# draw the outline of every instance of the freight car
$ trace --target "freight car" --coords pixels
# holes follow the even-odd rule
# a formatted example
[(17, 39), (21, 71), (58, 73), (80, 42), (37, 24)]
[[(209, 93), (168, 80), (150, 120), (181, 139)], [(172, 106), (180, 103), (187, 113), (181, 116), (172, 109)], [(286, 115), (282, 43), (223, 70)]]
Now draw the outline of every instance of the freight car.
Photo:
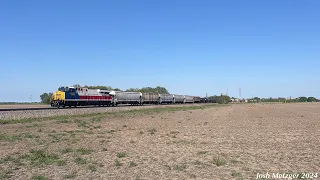
[(69, 106), (69, 107), (73, 106), (75, 107), (79, 106), (94, 105), (105, 106), (109, 106), (113, 103), (113, 98), (110, 94), (109, 96), (109, 91), (92, 89), (84, 88), (64, 87), (60, 87), (59, 86), (58, 91), (54, 92), (53, 96), (51, 100), (51, 106), (54, 107), (59, 107), (57, 108), (64, 107)]
[(173, 103), (185, 103), (185, 96), (183, 95), (178, 95), (174, 94), (173, 97)]
[(185, 103), (194, 103), (194, 97), (192, 96), (186, 95), (185, 98)]
[(117, 106), (119, 104), (126, 104), (137, 105), (141, 105), (143, 104), (142, 93), (138, 92), (128, 92), (116, 91), (112, 91), (109, 93), (112, 97), (113, 101), (112, 100), (112, 105)]
[(147, 92), (143, 92), (142, 95), (143, 103), (146, 104), (160, 104), (160, 95), (159, 93)]
[(173, 103), (173, 99), (174, 99), (172, 94), (160, 94), (160, 104), (167, 103), (165, 104), (169, 104)]
[(198, 96), (194, 96), (194, 103), (200, 103), (200, 97)]

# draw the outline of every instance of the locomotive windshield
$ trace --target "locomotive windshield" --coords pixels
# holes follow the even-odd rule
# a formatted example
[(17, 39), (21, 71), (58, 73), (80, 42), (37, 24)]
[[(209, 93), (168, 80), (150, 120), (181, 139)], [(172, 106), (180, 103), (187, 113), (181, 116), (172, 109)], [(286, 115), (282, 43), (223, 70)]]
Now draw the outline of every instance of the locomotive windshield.
[(69, 91), (69, 88), (67, 87), (60, 87), (59, 86), (58, 91), (66, 92)]

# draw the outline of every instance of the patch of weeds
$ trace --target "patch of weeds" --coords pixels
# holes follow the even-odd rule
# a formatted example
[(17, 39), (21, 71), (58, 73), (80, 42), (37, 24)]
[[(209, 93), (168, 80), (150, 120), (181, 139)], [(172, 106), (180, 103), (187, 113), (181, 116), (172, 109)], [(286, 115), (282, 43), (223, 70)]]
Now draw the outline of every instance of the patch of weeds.
[(105, 136), (99, 135), (97, 135), (97, 138), (105, 138)]
[(241, 178), (242, 176), (243, 175), (239, 172), (232, 172), (231, 175), (233, 177), (237, 177)]
[(127, 125), (123, 125), (123, 128), (127, 128)]
[(93, 172), (97, 171), (97, 170), (96, 166), (92, 165), (89, 165), (88, 167), (89, 171), (90, 169), (92, 173)]
[(87, 155), (92, 153), (94, 151), (92, 149), (84, 148), (80, 148), (75, 151), (79, 153), (82, 155)]
[(54, 130), (52, 130), (51, 133), (56, 133), (56, 131)]
[(62, 178), (67, 179), (74, 179), (76, 176), (76, 174), (74, 173), (66, 175)]
[(46, 180), (48, 179), (44, 176), (34, 176), (33, 175), (32, 180)]
[(7, 156), (1, 159), (0, 160), (0, 164), (1, 164), (8, 162), (13, 161), (16, 159), (10, 156)]
[(100, 140), (99, 142), (102, 144), (106, 142), (106, 140)]
[(80, 165), (87, 164), (88, 163), (86, 159), (79, 157), (78, 157), (73, 161), (77, 164)]
[(231, 158), (230, 163), (234, 164), (239, 163), (240, 163), (242, 162), (234, 159), (232, 159)]
[(60, 166), (64, 166), (68, 163), (64, 160), (59, 160), (58, 162), (57, 160), (57, 165)]
[(88, 127), (90, 127), (86, 121), (76, 119), (74, 122), (76, 123), (78, 127), (90, 128)]
[(43, 150), (31, 150), (29, 154), (26, 154), (19, 157), (22, 159), (24, 159), (30, 161), (32, 165), (48, 165), (61, 163), (59, 157), (55, 154), (50, 154), (47, 152)]
[(154, 128), (150, 129), (147, 131), (151, 134), (149, 135), (154, 135), (156, 133), (156, 129)]
[(220, 157), (216, 157), (212, 159), (214, 160), (211, 162), (217, 166), (222, 166), (227, 164), (227, 161), (224, 159)]
[(0, 179), (8, 179), (12, 177), (14, 173), (14, 172), (10, 170), (7, 170), (3, 172), (0, 174)]
[(108, 149), (107, 148), (103, 148), (102, 151), (108, 151)]
[(115, 131), (116, 130), (109, 130), (105, 132), (113, 134)]
[(50, 136), (52, 140), (51, 141), (52, 143), (56, 143), (60, 141), (60, 140), (57, 135), (52, 134), (48, 134), (49, 138)]
[(101, 125), (97, 125), (99, 126), (93, 126), (94, 129), (97, 129), (102, 128)]
[(22, 140), (24, 138), (38, 138), (41, 136), (38, 136), (26, 133), (22, 133), (17, 135), (11, 135), (13, 136), (8, 135), (0, 134), (0, 141), (4, 141), (13, 142), (18, 140)]
[(139, 134), (144, 134), (144, 132), (142, 131), (140, 131)]
[(115, 161), (115, 166), (119, 167), (123, 165), (117, 158)]
[(132, 161), (131, 161), (129, 165), (131, 167), (136, 167), (138, 164)]
[(118, 158), (123, 158), (128, 156), (129, 155), (125, 152), (121, 152), (117, 153), (117, 155)]
[(131, 140), (130, 143), (132, 143), (132, 144), (136, 142), (133, 140)]
[(55, 122), (59, 124), (66, 123), (71, 123), (73, 122), (66, 120), (68, 119), (63, 119), (62, 120), (58, 120)]
[(200, 151), (196, 154), (199, 155), (203, 155), (208, 153), (208, 151)]
[(92, 122), (101, 122), (102, 118), (102, 116), (97, 116), (99, 117), (94, 117), (92, 120)]
[(39, 124), (31, 124), (29, 125), (24, 126), (27, 128), (39, 127)]
[(184, 171), (187, 167), (187, 165), (186, 164), (182, 164), (180, 165), (175, 165), (173, 166), (173, 170), (182, 171)]
[(42, 132), (42, 129), (38, 129), (38, 132)]

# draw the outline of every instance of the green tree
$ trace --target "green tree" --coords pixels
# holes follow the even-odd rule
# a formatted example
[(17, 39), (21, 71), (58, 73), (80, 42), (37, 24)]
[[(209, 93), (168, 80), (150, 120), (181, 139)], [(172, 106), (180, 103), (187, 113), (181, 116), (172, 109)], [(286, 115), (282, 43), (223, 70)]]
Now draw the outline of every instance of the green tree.
[(299, 102), (307, 102), (308, 98), (306, 97), (299, 97)]
[(307, 100), (307, 102), (316, 102), (318, 100), (314, 97), (308, 97)]
[(40, 95), (41, 101), (41, 103), (50, 104), (50, 100), (53, 95), (53, 93), (44, 93)]

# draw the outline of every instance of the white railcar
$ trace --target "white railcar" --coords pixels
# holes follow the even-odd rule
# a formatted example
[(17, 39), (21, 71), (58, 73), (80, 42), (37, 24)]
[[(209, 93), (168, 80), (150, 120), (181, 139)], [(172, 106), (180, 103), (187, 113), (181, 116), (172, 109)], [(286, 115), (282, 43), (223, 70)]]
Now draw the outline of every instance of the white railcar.
[(174, 98), (173, 103), (185, 103), (185, 96), (183, 95), (178, 95), (174, 94), (173, 97)]
[(142, 105), (143, 103), (142, 97), (142, 93), (138, 92), (129, 92), (115, 91), (111, 91), (109, 94), (113, 96), (113, 103), (114, 105), (123, 104), (132, 104), (130, 105), (137, 104)]

